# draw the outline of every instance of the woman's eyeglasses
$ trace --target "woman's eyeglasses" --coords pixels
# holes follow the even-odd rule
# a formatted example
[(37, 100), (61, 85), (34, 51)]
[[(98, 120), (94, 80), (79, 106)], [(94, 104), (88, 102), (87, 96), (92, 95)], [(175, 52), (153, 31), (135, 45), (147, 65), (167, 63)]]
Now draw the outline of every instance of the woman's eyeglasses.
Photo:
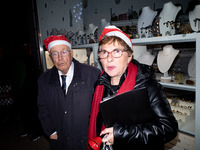
[(115, 49), (113, 51), (109, 52), (105, 50), (102, 50), (98, 51), (98, 55), (100, 59), (104, 59), (108, 57), (108, 56), (110, 53), (113, 58), (120, 58), (123, 54), (123, 52), (127, 52), (127, 50)]

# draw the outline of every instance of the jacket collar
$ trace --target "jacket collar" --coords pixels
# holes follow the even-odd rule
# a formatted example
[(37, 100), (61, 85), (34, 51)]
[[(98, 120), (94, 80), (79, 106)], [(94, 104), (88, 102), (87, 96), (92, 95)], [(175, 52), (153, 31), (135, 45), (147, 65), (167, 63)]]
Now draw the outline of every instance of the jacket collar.
[[(114, 93), (116, 92), (114, 91), (112, 91), (112, 86), (110, 82), (110, 78), (108, 74), (105, 72), (100, 76), (100, 77), (98, 81), (99, 86), (100, 85), (104, 85), (108, 88)], [(128, 70), (128, 66), (124, 74), (121, 76), (119, 85), (118, 86), (119, 89), (120, 87), (124, 81), (127, 75)]]
[[(155, 74), (154, 73), (155, 71), (151, 66), (143, 64), (141, 64), (136, 60), (134, 59), (130, 62), (137, 66), (138, 69), (136, 79), (136, 83), (135, 88), (139, 86), (148, 80), (145, 79), (149, 78), (147, 79), (151, 78), (155, 78)], [(111, 89), (110, 81), (110, 77), (104, 72), (100, 77), (97, 84), (100, 85), (104, 85), (110, 89)], [(125, 73), (123, 75), (120, 80), (120, 82), (119, 86), (121, 86), (121, 85), (125, 79), (127, 75), (128, 68), (127, 68)]]
[(136, 78), (136, 83), (135, 88), (139, 87), (139, 86), (144, 84), (147, 80), (155, 78), (155, 71), (151, 66), (143, 64), (140, 64), (137, 60), (133, 59), (132, 62), (133, 64), (137, 66), (138, 70)]

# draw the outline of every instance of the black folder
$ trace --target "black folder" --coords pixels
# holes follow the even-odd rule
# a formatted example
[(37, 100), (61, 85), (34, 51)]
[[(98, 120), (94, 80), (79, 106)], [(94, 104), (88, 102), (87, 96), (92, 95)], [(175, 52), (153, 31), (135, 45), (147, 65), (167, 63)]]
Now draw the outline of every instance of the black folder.
[(144, 87), (145, 88), (141, 88), (129, 91), (112, 97), (103, 100), (99, 105), (99, 107), (105, 127), (111, 127), (116, 123), (128, 125), (132, 124), (143, 123), (150, 121), (153, 117), (152, 112), (150, 107), (150, 103), (148, 93), (146, 88)]

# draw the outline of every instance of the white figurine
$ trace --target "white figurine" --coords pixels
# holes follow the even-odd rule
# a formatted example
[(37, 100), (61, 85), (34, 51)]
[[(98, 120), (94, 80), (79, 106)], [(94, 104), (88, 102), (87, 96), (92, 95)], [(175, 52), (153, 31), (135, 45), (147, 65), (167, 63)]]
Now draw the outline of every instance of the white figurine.
[(194, 10), (189, 12), (189, 19), (190, 25), (193, 31), (199, 31), (200, 29), (200, 5), (196, 5), (194, 9)]
[(80, 29), (77, 33), (76, 38), (76, 44), (78, 45), (82, 45), (83, 44), (83, 40), (85, 35), (85, 32), (81, 30)]
[(98, 28), (98, 26), (96, 26), (92, 23), (88, 25), (90, 26), (89, 27), (86, 33), (86, 37), (87, 41), (88, 44), (92, 42), (91, 41), (94, 43), (98, 42), (96, 41), (97, 39), (95, 37), (96, 32)]
[(173, 45), (166, 45), (168, 46), (164, 46), (162, 51), (159, 51), (157, 58), (158, 69), (159, 69), (161, 73), (164, 73), (164, 78), (169, 78), (168, 74), (168, 70), (169, 70), (172, 64), (179, 52), (180, 51), (175, 49), (171, 46)]
[(188, 74), (191, 78), (195, 78), (196, 76), (196, 51), (191, 58), (188, 65)]
[(151, 33), (149, 32), (151, 29), (152, 23), (154, 19), (157, 14), (157, 11), (153, 11), (148, 5), (147, 7), (143, 7), (142, 10), (142, 12), (140, 16), (139, 15), (138, 24), (138, 33), (140, 36), (141, 37), (146, 37), (151, 36)]
[(110, 23), (105, 20), (107, 19), (101, 19), (100, 23), (100, 27), (98, 33), (98, 37), (99, 37), (101, 33), (106, 26), (110, 25)]
[(159, 25), (160, 29), (160, 34), (161, 32), (162, 36), (173, 35), (175, 34), (175, 20), (178, 13), (181, 9), (181, 6), (176, 6), (171, 2), (167, 2), (169, 3), (165, 3), (163, 8), (159, 15), (160, 19)]
[(141, 64), (145, 64), (151, 66), (152, 65), (155, 58), (156, 57), (149, 52), (147, 51), (145, 52), (138, 58), (138, 62), (143, 63)]

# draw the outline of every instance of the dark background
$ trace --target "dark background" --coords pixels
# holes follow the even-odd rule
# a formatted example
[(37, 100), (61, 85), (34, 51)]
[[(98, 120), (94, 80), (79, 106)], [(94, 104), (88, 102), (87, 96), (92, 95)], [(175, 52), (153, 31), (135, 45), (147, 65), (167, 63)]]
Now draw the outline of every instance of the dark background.
[(15, 55), (19, 50), (20, 49), (24, 49), (28, 50), (30, 54), (33, 58), (33, 62), (35, 66), (38, 70), (40, 72), (42, 72), (42, 68), (40, 60), (39, 47), (37, 36), (38, 31), (37, 20), (37, 15), (36, 0), (19, 0), (21, 1), (13, 0), (7, 0), (5, 1), (1, 1), (0, 4), (0, 35), (0, 45), (2, 50), (3, 48), (4, 54), (9, 52), (9, 55)]
[(32, 0), (22, 0), (18, 1), (14, 0), (5, 0), (7, 1), (2, 1), (0, 2), (0, 6), (1, 32), (0, 30), (1, 35), (1, 39), (0, 43), (1, 45), (5, 45), (7, 44), (12, 45), (28, 43), (29, 41), (29, 18), (31, 11), (30, 12), (31, 5), (30, 7), (31, 1)]
[[(40, 59), (37, 36), (37, 27), (36, 10), (35, 0), (1, 0), (0, 3), (0, 99), (0, 131), (1, 135), (0, 140), (0, 150), (36, 150), (43, 150), (48, 149), (48, 141), (42, 135), (43, 135), (39, 120), (37, 114), (37, 80), (39, 76), (42, 72), (41, 68)], [(7, 104), (3, 104), (1, 103), (7, 101), (11, 98), (14, 102)], [(42, 137), (34, 143), (33, 140), (35, 136), (42, 136)], [(26, 131), (27, 134), (28, 132), (28, 136), (22, 138), (21, 135)], [(18, 83), (23, 83), (22, 85)]]

